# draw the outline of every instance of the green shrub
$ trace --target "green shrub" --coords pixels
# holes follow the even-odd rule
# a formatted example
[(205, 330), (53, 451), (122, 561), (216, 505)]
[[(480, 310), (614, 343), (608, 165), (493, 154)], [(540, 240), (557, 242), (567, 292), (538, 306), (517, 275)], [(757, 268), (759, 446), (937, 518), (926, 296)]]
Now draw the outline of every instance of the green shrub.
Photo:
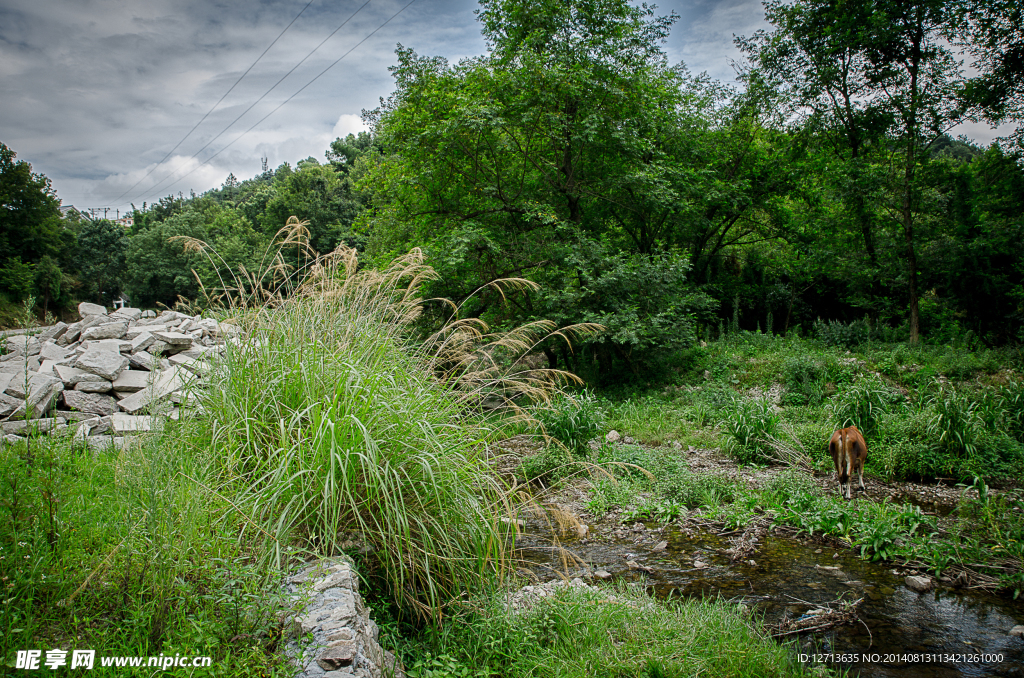
[(782, 505), (800, 501), (807, 497), (812, 497), (820, 494), (820, 489), (816, 482), (806, 473), (792, 469), (788, 469), (767, 479), (762, 488), (766, 499), (772, 503)]
[(582, 469), (579, 464), (575, 462), (568, 450), (560, 446), (551, 446), (535, 454), (524, 458), (519, 466), (519, 473), (529, 482), (551, 483), (578, 472)]
[(547, 406), (536, 409), (534, 415), (541, 425), (544, 433), (560, 443), (575, 457), (586, 457), (588, 452), (588, 442), (599, 434), (603, 424), (604, 416), (597, 399), (591, 392), (584, 391), (574, 396), (564, 394), (553, 399)]
[(905, 399), (901, 393), (887, 386), (877, 379), (872, 378), (861, 380), (841, 390), (833, 399), (831, 407), (831, 418), (836, 428), (844, 428), (854, 426), (867, 438), (875, 435), (880, 419), (891, 412), (901, 409), (905, 406)]
[(797, 356), (788, 359), (785, 363), (783, 369), (783, 376), (785, 380), (786, 392), (783, 397), (783, 404), (790, 405), (817, 405), (822, 402), (825, 392), (825, 374), (822, 366), (807, 356)]
[(826, 322), (819, 319), (813, 325), (814, 332), (827, 346), (837, 346), (847, 348), (853, 348), (869, 340), (870, 329), (866, 321), (858, 320), (848, 323), (833, 320)]
[(973, 394), (948, 388), (941, 388), (937, 394), (933, 396), (930, 403), (935, 413), (929, 425), (929, 432), (935, 437), (938, 448), (957, 458), (964, 459), (975, 454), (977, 450), (977, 443), (983, 427), (979, 413), (979, 404)]
[(690, 508), (695, 508), (703, 506), (713, 507), (734, 502), (740, 494), (741, 486), (739, 482), (722, 475), (709, 473), (697, 474), (687, 470), (681, 470), (658, 481), (657, 492), (664, 498)]
[(735, 398), (732, 410), (726, 413), (723, 423), (726, 433), (725, 450), (742, 463), (765, 462), (772, 460), (771, 449), (765, 441), (766, 436), (775, 436), (780, 417), (768, 400)]

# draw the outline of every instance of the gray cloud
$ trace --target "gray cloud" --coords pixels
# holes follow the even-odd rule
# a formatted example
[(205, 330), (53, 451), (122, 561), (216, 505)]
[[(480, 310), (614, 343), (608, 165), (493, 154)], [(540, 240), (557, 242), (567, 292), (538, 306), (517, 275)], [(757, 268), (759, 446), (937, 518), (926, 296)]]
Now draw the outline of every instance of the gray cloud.
[[(305, 5), (307, 0), (145, 0), (1, 0), (0, 15), (0, 139), (51, 179), (65, 204), (126, 209), (129, 201), (152, 201), (171, 192), (201, 191), (220, 185), (229, 172), (244, 178), (259, 172), (262, 155), (274, 166), (309, 156), (320, 158), (334, 137), (360, 129), (359, 113), (390, 93), (394, 84), (388, 70), (399, 42), (422, 54), (446, 56), (451, 61), (485, 52), (471, 0), (419, 0), (247, 136), (180, 181), (160, 181), (167, 175), (182, 176), (253, 124), (402, 7), (407, 0), (373, 0), (311, 58), (195, 160), (189, 158), (360, 6), (364, 0), (316, 0), (228, 97), (165, 163), (157, 165)], [(720, 79), (731, 80), (734, 74), (729, 60), (741, 58), (732, 42), (734, 34), (750, 34), (765, 25), (760, 0), (673, 0), (657, 8), (660, 13), (677, 12), (681, 17), (665, 47), (671, 59)], [(151, 170), (155, 170), (119, 202), (114, 200)]]

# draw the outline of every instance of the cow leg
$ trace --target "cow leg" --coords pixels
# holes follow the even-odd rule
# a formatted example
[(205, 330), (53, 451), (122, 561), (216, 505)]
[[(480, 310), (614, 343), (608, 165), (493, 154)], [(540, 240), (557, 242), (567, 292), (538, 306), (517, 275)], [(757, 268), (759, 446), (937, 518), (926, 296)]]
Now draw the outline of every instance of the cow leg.
[(866, 492), (866, 488), (863, 481), (863, 468), (861, 468), (858, 473), (859, 477), (859, 482), (860, 488)]

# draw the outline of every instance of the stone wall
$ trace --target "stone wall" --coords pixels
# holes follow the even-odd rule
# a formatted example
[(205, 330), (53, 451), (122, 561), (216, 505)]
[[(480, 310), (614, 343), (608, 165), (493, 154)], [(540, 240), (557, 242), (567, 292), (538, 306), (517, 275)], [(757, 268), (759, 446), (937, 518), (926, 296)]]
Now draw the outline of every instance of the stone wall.
[(358, 591), (359, 580), (348, 558), (324, 559), (305, 567), (297, 574), (288, 578), (285, 587), (297, 611), (290, 614), (288, 620), (298, 638), (287, 643), (286, 653), (297, 667), (297, 678), (339, 678), (353, 676), (364, 678), (404, 678), (394, 655), (379, 646), (379, 631)]

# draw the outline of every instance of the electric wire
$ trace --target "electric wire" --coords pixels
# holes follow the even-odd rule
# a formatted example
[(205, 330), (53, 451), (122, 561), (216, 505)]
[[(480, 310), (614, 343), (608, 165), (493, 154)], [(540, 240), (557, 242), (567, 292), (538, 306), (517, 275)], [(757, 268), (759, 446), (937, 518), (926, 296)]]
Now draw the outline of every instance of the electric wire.
[(209, 116), (223, 101), (289, 29), (315, 0), (310, 0), (303, 8), (245, 71), (207, 112), (158, 163), (133, 185), (114, 200), (115, 203), (126, 195), (130, 193), (172, 155), (181, 145)]
[[(180, 164), (166, 176), (155, 184), (156, 185), (146, 193), (150, 195), (156, 192), (156, 187), (161, 185), (179, 171), (222, 136), (236, 123), (264, 99), (329, 40), (344, 27), (363, 9), (373, 0), (366, 0), (363, 4), (358, 8), (343, 22), (306, 55), (265, 92), (217, 134), (191, 156)], [(178, 179), (172, 180), (172, 184), (184, 178), (187, 174)]]

